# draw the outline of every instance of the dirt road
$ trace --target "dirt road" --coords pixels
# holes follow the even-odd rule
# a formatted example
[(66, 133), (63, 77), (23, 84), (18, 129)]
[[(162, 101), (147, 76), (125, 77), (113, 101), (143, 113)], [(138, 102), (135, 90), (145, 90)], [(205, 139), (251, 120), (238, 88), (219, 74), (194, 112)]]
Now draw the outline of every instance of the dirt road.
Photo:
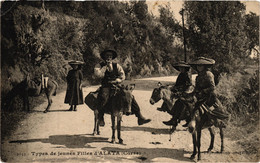
[[(78, 111), (74, 112), (68, 112), (69, 106), (64, 103), (65, 91), (54, 97), (54, 102), (50, 112), (46, 114), (43, 113), (46, 103), (37, 107), (34, 112), (29, 115), (27, 119), (23, 120), (18, 128), (11, 137), (5, 140), (2, 145), (2, 161), (10, 161), (14, 162), (21, 161), (35, 161), (39, 162), (43, 161), (76, 162), (83, 161), (128, 162), (144, 161), (153, 162), (195, 162), (189, 159), (193, 148), (191, 135), (180, 124), (177, 128), (177, 131), (172, 134), (172, 140), (169, 141), (168, 127), (163, 124), (162, 121), (169, 120), (171, 116), (166, 113), (157, 111), (156, 108), (160, 106), (162, 102), (150, 106), (149, 99), (152, 91), (134, 90), (133, 93), (142, 110), (143, 115), (147, 118), (153, 119), (150, 123), (140, 126), (137, 123), (137, 119), (134, 115), (130, 116), (124, 116), (122, 124), (122, 137), (124, 140), (124, 145), (110, 143), (111, 137), (111, 123), (109, 115), (105, 115), (106, 126), (101, 128), (101, 135), (97, 136), (92, 136), (94, 118), (93, 113), (85, 104), (78, 107)], [(247, 161), (247, 159), (240, 155), (241, 151), (235, 144), (236, 143), (225, 138), (225, 152), (221, 154), (217, 152), (220, 151), (220, 137), (216, 128), (215, 146), (211, 154), (206, 152), (210, 142), (210, 137), (207, 129), (202, 131), (202, 144), (201, 148), (202, 154), (202, 162), (226, 162)], [(83, 88), (85, 96), (91, 91), (97, 90), (97, 86)], [(162, 77), (160, 80), (164, 80)]]

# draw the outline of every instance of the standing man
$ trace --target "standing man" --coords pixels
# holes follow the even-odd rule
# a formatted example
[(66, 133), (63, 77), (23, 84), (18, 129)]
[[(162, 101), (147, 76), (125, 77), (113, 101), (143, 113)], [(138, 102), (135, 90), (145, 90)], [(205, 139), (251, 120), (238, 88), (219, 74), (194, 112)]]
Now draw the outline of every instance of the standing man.
[[(98, 97), (99, 105), (99, 116), (100, 126), (104, 126), (105, 124), (103, 116), (104, 116), (104, 107), (107, 103), (113, 92), (114, 85), (117, 85), (121, 83), (125, 80), (125, 74), (123, 69), (118, 63), (112, 62), (117, 56), (117, 55), (116, 51), (109, 49), (103, 51), (100, 55), (103, 60), (104, 61), (100, 63), (95, 66), (94, 70), (94, 74), (98, 77), (102, 79), (101, 82), (101, 86), (99, 89)], [(133, 95), (133, 97), (131, 109), (132, 110), (127, 113), (128, 116), (132, 111), (133, 115), (134, 113), (138, 119), (138, 125), (142, 125), (151, 121), (150, 119), (145, 119), (142, 115), (140, 111), (140, 109), (134, 97)]]

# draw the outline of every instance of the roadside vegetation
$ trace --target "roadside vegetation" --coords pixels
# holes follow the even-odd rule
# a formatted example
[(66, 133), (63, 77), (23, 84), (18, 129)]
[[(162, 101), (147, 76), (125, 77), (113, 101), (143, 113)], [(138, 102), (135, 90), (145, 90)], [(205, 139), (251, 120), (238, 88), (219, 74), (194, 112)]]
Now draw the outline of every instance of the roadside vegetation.
[[(81, 60), (86, 63), (83, 68), (85, 86), (97, 84), (98, 80), (93, 75), (93, 66), (100, 61), (99, 53), (105, 48), (114, 48), (119, 54), (118, 62), (126, 69), (129, 63), (132, 67), (132, 79), (155, 76), (177, 75), (177, 71), (172, 67), (173, 63), (183, 60), (183, 35), (182, 24), (175, 19), (170, 4), (159, 8), (159, 16), (155, 16), (149, 12), (147, 4), (143, 1), (118, 2), (92, 1), (77, 2), (73, 1), (65, 2), (57, 1), (53, 2), (41, 1), (23, 1), (7, 2), (1, 2), (1, 109), (1, 133), (2, 139), (10, 135), (12, 130), (18, 127), (19, 121), (26, 117), (27, 113), (23, 111), (21, 98), (17, 97), (12, 101), (12, 105), (7, 108), (3, 108), (3, 99), (13, 87), (24, 79), (27, 72), (32, 76), (37, 76), (43, 73), (56, 80), (60, 86), (59, 91), (63, 91), (66, 84), (66, 76), (69, 69), (68, 60)], [(184, 30), (187, 46), (188, 62), (199, 56), (204, 56), (217, 60), (213, 72), (219, 80), (217, 91), (221, 101), (231, 115), (230, 125), (226, 131), (228, 137), (235, 140), (244, 147), (246, 153), (252, 155), (253, 161), (259, 160), (259, 59), (259, 16), (253, 13), (246, 14), (244, 4), (237, 1), (208, 2), (188, 1), (184, 3), (185, 26)], [(138, 89), (152, 90), (156, 86), (156, 82), (139, 81), (135, 83)], [(30, 103), (32, 108), (45, 100), (44, 95), (36, 98), (30, 98)]]

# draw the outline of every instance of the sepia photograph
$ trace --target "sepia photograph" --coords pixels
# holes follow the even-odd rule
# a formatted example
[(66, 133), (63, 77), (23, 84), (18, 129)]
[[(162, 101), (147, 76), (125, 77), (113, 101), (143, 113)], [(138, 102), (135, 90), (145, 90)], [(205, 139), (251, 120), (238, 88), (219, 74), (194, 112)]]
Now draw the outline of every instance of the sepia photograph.
[(259, 66), (260, 62), (259, 23), (260, 5), (259, 1), (243, 1), (139, 0), (100, 0), (74, 1), (30, 0), (11, 1), (1, 0), (1, 97), (1, 162), (260, 162), (259, 100)]

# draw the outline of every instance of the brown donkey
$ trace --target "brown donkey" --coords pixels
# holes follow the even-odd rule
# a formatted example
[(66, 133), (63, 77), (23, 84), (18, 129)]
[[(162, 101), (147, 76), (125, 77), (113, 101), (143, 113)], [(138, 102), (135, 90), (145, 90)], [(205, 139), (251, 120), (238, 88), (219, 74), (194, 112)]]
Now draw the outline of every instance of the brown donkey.
[(221, 151), (221, 154), (224, 150), (224, 135), (223, 128), (225, 128), (226, 127), (222, 120), (220, 124), (213, 120), (212, 117), (213, 114), (219, 118), (223, 120), (227, 120), (229, 119), (229, 115), (228, 114), (218, 113), (218, 115), (215, 114), (218, 112), (211, 111), (203, 104), (200, 105), (196, 106), (191, 116), (191, 121), (189, 124), (188, 129), (189, 127), (189, 132), (192, 133), (193, 145), (193, 153), (190, 158), (190, 159), (194, 159), (197, 153), (198, 153), (198, 160), (201, 160), (201, 154), (200, 150), (201, 142), (201, 131), (206, 128), (209, 130), (211, 138), (210, 145), (207, 151), (208, 152), (209, 152), (213, 149), (214, 145), (215, 132), (214, 131), (212, 127), (215, 126), (220, 129), (221, 147), (220, 153)]
[(56, 95), (56, 91), (58, 87), (58, 86), (57, 82), (51, 79), (47, 80), (49, 81), (44, 82), (40, 81), (43, 79), (40, 77), (31, 79), (30, 75), (28, 73), (26, 77), (22, 82), (21, 82), (15, 86), (14, 87), (7, 95), (4, 101), (5, 101), (4, 107), (10, 107), (11, 103), (15, 96), (19, 95), (23, 100), (24, 108), (24, 110), (30, 111), (29, 101), (29, 97), (34, 97), (38, 96), (43, 92), (45, 93), (48, 100), (48, 105), (45, 110), (44, 113), (48, 112), (51, 106), (52, 102), (52, 96), (54, 96)]
[[(119, 143), (123, 145), (123, 140), (121, 137), (121, 126), (122, 116), (129, 110), (131, 110), (132, 98), (133, 98), (132, 93), (132, 92), (135, 87), (134, 83), (130, 85), (124, 86), (115, 86), (115, 92), (112, 96), (108, 102), (105, 107), (105, 113), (109, 114), (111, 115), (112, 127), (112, 138), (111, 143), (115, 143), (115, 131), (117, 128), (117, 138), (119, 139)], [(85, 97), (85, 102), (89, 107), (90, 109), (94, 111), (94, 126), (93, 135), (100, 135), (99, 126), (98, 112), (99, 113), (97, 106), (98, 106), (97, 101), (97, 91), (95, 92), (90, 92), (90, 94)]]

